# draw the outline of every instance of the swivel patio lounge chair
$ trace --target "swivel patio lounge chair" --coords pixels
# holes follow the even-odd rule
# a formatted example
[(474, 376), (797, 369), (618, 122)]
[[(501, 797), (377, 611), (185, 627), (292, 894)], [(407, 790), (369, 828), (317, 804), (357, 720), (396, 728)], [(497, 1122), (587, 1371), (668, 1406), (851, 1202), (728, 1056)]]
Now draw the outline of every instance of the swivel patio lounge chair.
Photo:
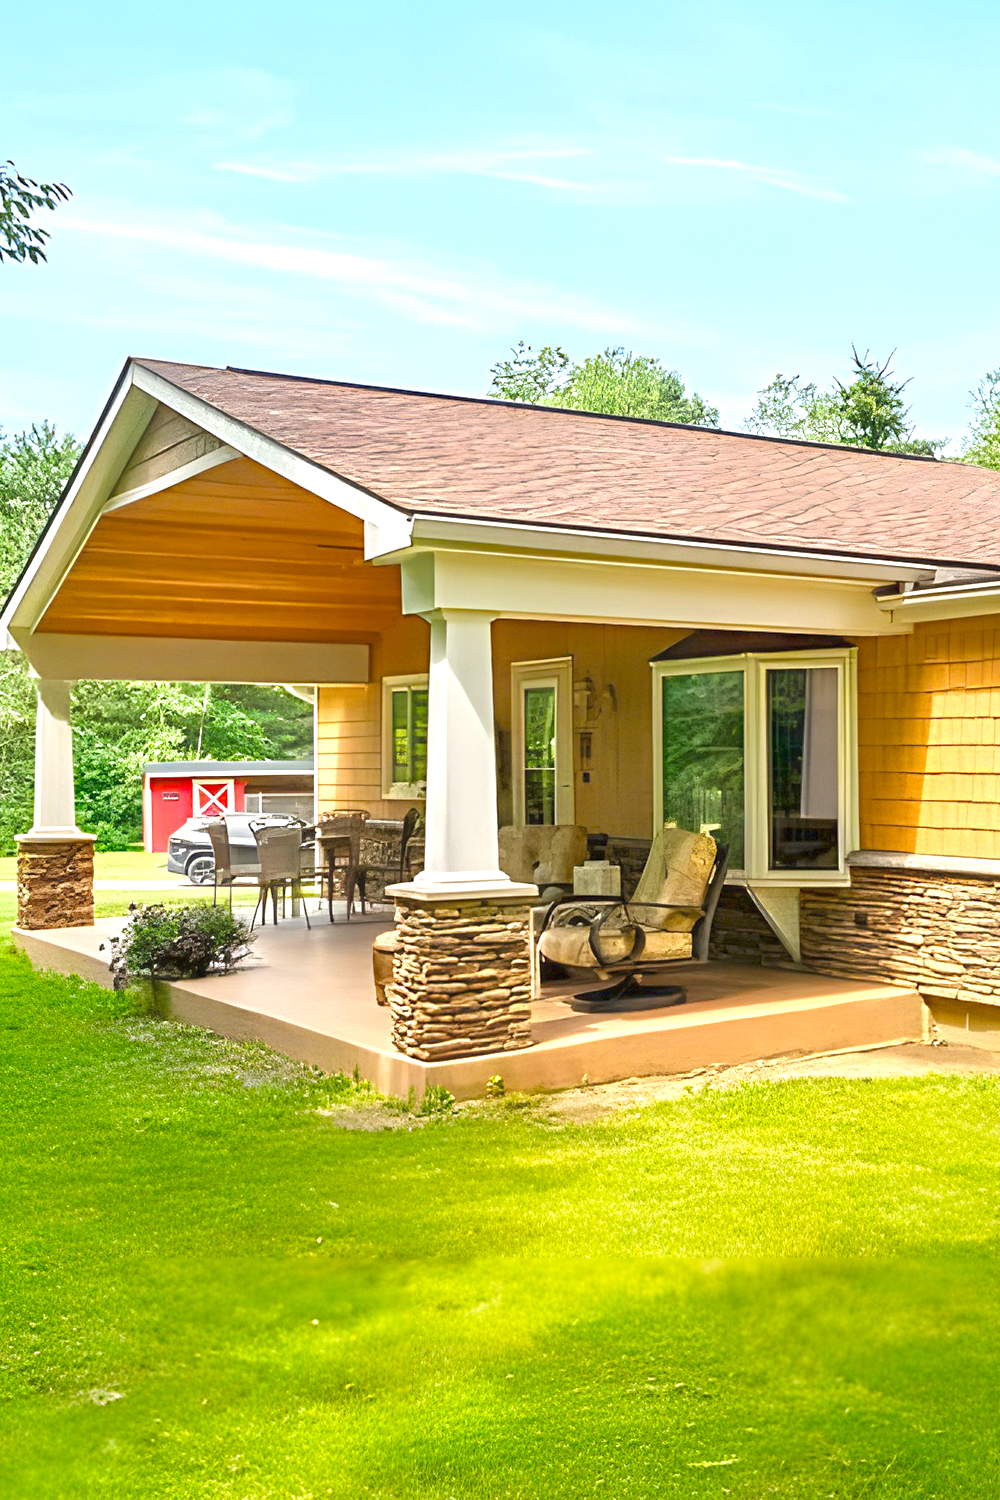
[(604, 985), (576, 995), (571, 1002), (575, 1010), (601, 1012), (651, 1009), (684, 1003), (687, 992), (670, 977), (671, 968), (679, 963), (707, 961), (711, 927), (728, 864), (728, 845), (717, 845), (709, 834), (696, 834), (667, 824), (654, 839), (647, 863), (633, 897), (624, 901), (616, 897), (567, 897), (551, 906), (543, 922), (538, 940), (541, 957), (576, 978), (606, 980)]

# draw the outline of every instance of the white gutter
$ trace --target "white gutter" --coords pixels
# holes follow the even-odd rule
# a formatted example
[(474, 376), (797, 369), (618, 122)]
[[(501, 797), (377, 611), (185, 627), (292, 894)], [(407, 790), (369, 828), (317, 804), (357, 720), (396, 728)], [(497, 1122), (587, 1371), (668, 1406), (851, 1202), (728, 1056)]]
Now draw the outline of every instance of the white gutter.
[(876, 602), (894, 623), (911, 623), (969, 617), (1000, 612), (1000, 580), (993, 582), (951, 585), (876, 597)]
[(434, 547), (505, 551), (527, 554), (582, 556), (594, 561), (679, 564), (700, 567), (719, 567), (733, 570), (736, 565), (747, 571), (841, 578), (866, 584), (923, 581), (933, 576), (933, 569), (925, 565), (897, 562), (889, 559), (815, 553), (804, 549), (752, 547), (744, 544), (681, 539), (658, 539), (638, 534), (567, 527), (540, 527), (514, 522), (443, 518), (417, 513), (413, 518), (409, 546), (376, 558), (381, 562), (398, 562), (402, 551), (429, 550)]

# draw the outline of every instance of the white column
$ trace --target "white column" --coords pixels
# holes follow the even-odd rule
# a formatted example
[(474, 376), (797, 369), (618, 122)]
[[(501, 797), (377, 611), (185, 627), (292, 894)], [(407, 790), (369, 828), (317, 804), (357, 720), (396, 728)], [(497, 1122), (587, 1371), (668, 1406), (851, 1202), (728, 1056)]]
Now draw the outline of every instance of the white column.
[(413, 881), (415, 892), (484, 894), (520, 892), (499, 868), (496, 767), (492, 676), (491, 613), (446, 609), (427, 615), (431, 628), (428, 715), (425, 870)]
[(73, 755), (70, 698), (72, 683), (60, 680), (41, 678), (36, 680), (37, 704), (35, 755), (34, 820), (28, 837), (88, 839), (76, 825)]

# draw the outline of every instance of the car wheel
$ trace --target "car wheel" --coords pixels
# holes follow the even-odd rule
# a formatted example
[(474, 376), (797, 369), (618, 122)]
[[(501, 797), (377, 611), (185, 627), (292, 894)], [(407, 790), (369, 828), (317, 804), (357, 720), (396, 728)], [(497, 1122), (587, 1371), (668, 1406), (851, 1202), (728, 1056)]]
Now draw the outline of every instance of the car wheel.
[(187, 865), (185, 873), (191, 882), (198, 885), (214, 884), (215, 866), (213, 856), (208, 854), (199, 854), (192, 858)]

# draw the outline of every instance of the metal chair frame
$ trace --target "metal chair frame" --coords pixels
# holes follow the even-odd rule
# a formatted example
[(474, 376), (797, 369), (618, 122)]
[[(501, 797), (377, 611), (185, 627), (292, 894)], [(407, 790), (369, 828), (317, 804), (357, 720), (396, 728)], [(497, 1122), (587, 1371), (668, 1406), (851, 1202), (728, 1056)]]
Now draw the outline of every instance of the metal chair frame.
[[(561, 908), (578, 907), (583, 917), (579, 925), (588, 925), (588, 942), (599, 972), (615, 978), (608, 985), (573, 996), (573, 1009), (589, 1012), (654, 1008), (684, 1002), (686, 994), (682, 986), (663, 982), (673, 966), (684, 963), (708, 961), (712, 925), (728, 869), (729, 844), (719, 844), (699, 915), (691, 931), (692, 957), (656, 960), (644, 968), (641, 961), (646, 942), (642, 919), (633, 910), (652, 908), (667, 911), (693, 911), (690, 906), (621, 898), (616, 896), (570, 896), (554, 901), (546, 912), (538, 932), (539, 939)], [(633, 933), (632, 946), (627, 956), (615, 959), (607, 957), (601, 946), (601, 932), (616, 912), (624, 913), (623, 931)]]

